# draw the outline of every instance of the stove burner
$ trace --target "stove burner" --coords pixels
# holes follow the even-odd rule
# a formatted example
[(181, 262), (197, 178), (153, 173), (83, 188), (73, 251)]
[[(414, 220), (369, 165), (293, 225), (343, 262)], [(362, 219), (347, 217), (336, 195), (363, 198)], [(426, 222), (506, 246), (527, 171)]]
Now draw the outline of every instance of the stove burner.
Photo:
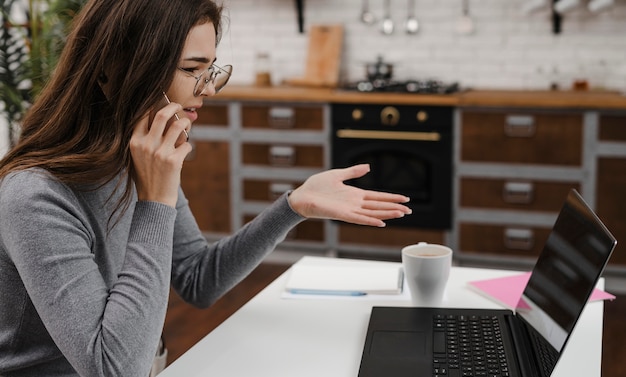
[(346, 84), (341, 89), (362, 92), (382, 92), (405, 93), (434, 94), (448, 94), (458, 92), (460, 88), (458, 83), (446, 84), (438, 80), (417, 80), (397, 81), (380, 79), (376, 79), (371, 81), (365, 80)]

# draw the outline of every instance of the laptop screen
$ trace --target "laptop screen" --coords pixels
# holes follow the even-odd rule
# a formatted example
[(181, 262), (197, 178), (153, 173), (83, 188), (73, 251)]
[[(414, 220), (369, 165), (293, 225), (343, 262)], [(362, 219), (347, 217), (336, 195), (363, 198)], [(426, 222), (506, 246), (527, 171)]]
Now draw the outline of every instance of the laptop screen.
[(542, 252), (536, 263), (518, 306), (517, 313), (536, 330), (558, 351), (562, 350), (602, 272), (616, 243), (614, 238), (575, 190), (571, 190), (559, 214)]

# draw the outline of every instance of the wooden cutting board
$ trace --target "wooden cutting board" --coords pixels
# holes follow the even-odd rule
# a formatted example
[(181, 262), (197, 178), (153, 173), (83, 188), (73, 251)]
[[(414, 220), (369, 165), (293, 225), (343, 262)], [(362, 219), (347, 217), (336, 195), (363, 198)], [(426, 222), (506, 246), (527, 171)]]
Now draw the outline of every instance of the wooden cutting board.
[(288, 84), (293, 85), (317, 87), (336, 87), (339, 80), (339, 76), (343, 38), (343, 25), (311, 25), (309, 32), (309, 40), (305, 73), (304, 77), (300, 78), (295, 78), (284, 80)]

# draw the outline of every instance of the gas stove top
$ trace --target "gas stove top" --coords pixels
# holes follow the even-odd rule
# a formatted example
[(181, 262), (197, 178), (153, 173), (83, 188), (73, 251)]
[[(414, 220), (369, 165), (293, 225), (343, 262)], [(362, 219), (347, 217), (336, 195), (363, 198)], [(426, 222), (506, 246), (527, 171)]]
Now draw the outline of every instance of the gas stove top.
[(347, 83), (341, 86), (340, 89), (349, 91), (368, 92), (381, 92), (404, 93), (429, 94), (450, 94), (460, 91), (460, 87), (458, 83), (446, 83), (436, 80), (411, 80), (401, 81), (376, 79), (371, 81), (367, 80)]

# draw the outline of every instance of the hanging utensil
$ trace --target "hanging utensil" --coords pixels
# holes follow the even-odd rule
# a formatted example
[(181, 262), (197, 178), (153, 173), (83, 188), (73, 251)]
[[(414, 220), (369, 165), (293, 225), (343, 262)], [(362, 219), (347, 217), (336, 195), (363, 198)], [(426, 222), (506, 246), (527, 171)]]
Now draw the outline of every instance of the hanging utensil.
[(457, 22), (456, 28), (458, 33), (462, 35), (468, 35), (473, 33), (475, 28), (474, 27), (474, 23), (472, 17), (470, 16), (469, 5), (469, 0), (462, 0), (462, 14), (459, 18)]
[(416, 34), (419, 29), (419, 23), (414, 13), (415, 13), (415, 0), (408, 0), (408, 17), (406, 23), (406, 30), (407, 34)]
[(375, 17), (373, 13), (369, 11), (369, 1), (367, 0), (363, 0), (362, 3), (361, 21), (366, 24), (371, 24), (375, 22)]
[(388, 35), (392, 34), (394, 29), (394, 24), (392, 18), (391, 20), (390, 8), (391, 8), (390, 4), (390, 0), (385, 0), (385, 15), (382, 21), (381, 26), (381, 30), (383, 34)]

